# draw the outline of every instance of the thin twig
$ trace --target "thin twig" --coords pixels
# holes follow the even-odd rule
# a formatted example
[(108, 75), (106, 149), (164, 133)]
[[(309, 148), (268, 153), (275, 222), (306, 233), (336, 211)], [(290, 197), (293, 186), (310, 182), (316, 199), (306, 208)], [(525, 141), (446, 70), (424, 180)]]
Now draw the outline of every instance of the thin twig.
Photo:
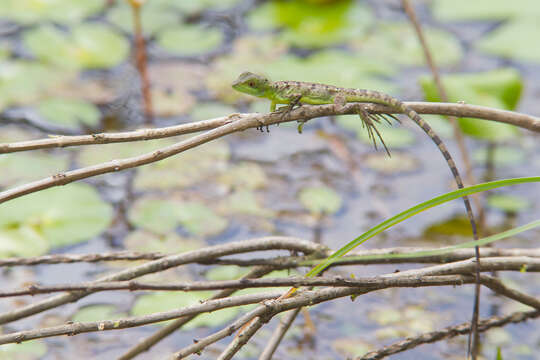
[(285, 318), (281, 319), (278, 325), (274, 331), (272, 335), (265, 348), (259, 357), (259, 360), (271, 360), (273, 355), (283, 338), (285, 334), (288, 330), (296, 318), (298, 314), (302, 308), (296, 308), (288, 313)]
[[(150, 336), (144, 339), (131, 348), (125, 353), (118, 358), (118, 360), (129, 360), (141, 353), (149, 350), (153, 346), (199, 315), (192, 315), (190, 316), (186, 316), (171, 322)], [(248, 279), (261, 277), (272, 271), (272, 268), (266, 267), (256, 267), (242, 278)], [(209, 299), (218, 299), (228, 297), (236, 291), (235, 289), (228, 289), (219, 291)]]
[[(425, 38), (420, 24), (416, 17), (414, 9), (407, 0), (402, 0), (403, 6), (412, 23), (423, 50), (427, 63), (430, 68), (437, 88), (442, 101), (448, 102), (448, 97), (440, 77), (438, 69), (431, 55), (429, 47)], [(475, 257), (478, 265), (476, 269), (477, 282), (475, 288), (475, 293), (471, 323), (471, 335), (469, 339), (468, 353), (471, 353), (473, 360), (477, 359), (478, 341), (477, 329), (480, 303), (480, 269), (479, 271), (480, 256), (479, 247), (475, 245)], [(465, 143), (463, 134), (459, 126), (455, 117), (450, 116), (449, 119), (454, 131), (454, 136), (457, 142), (466, 169), (465, 173), (465, 177), (470, 184), (475, 184), (476, 182), (473, 175), (471, 163)], [(470, 211), (469, 214), (475, 240), (478, 240), (479, 235), (483, 232), (483, 224), (481, 221), (477, 226), (473, 215)], [(473, 198), (478, 214), (482, 214), (479, 218), (484, 219), (483, 215), (484, 211), (479, 198), (480, 194), (475, 194)]]
[[(94, 282), (121, 281), (131, 280), (138, 277), (186, 264), (223, 256), (254, 251), (282, 249), (309, 253), (316, 252), (324, 247), (304, 240), (285, 237), (269, 237), (250, 240), (231, 242), (226, 244), (213, 246), (176, 255), (172, 255), (124, 270), (117, 273), (105, 276)], [(33, 304), (9, 311), (0, 314), (0, 325), (33, 315), (70, 302), (74, 302), (92, 293), (90, 292), (78, 291), (56, 296)]]
[[(357, 250), (351, 252), (340, 260), (339, 264), (346, 265), (363, 264), (435, 263), (449, 262), (468, 259), (474, 256), (474, 249), (458, 249), (446, 254), (419, 257), (385, 258), (385, 255), (404, 254), (416, 252), (424, 252), (434, 250), (434, 248), (414, 247), (396, 247), (379, 249)], [(56, 254), (25, 258), (12, 258), (0, 259), (0, 267), (29, 266), (44, 264), (60, 264), (84, 262), (119, 261), (129, 261), (152, 260), (163, 258), (168, 255), (159, 252), (145, 253), (124, 251), (119, 252), (80, 254)], [(201, 264), (213, 264), (247, 266), (262, 265), (280, 268), (288, 268), (309, 265), (303, 256), (285, 257), (278, 256), (271, 258), (235, 259), (215, 259), (200, 261)], [(540, 257), (540, 248), (486, 248), (482, 249), (484, 256), (489, 257), (523, 256)], [(325, 258), (334, 252), (329, 249), (320, 252), (320, 259)]]
[(255, 334), (270, 318), (274, 314), (269, 314), (264, 318), (260, 316), (255, 319), (257, 320), (248, 323), (247, 327), (236, 336), (234, 338), (229, 344), (225, 350), (220, 354), (217, 360), (230, 360)]
[[(397, 353), (412, 349), (420, 345), (439, 341), (443, 339), (455, 337), (455, 336), (469, 334), (471, 325), (469, 321), (456, 326), (447, 327), (440, 330), (422, 334), (418, 336), (411, 337), (380, 349), (366, 354), (356, 359), (359, 360), (378, 360)], [(479, 321), (478, 328), (478, 332), (484, 332), (492, 328), (505, 326), (510, 323), (517, 323), (540, 317), (540, 311), (530, 311), (526, 312), (515, 312), (506, 316), (493, 316)]]
[[(257, 117), (263, 122), (271, 117), (271, 114), (264, 114), (248, 113), (246, 114), (234, 114), (217, 118), (167, 127), (151, 129), (141, 129), (127, 132), (111, 133), (101, 133), (88, 135), (68, 136), (53, 136), (49, 138), (34, 140), (0, 144), (0, 153), (7, 153), (49, 148), (102, 144), (157, 139), (170, 137), (214, 129), (232, 122), (236, 120)], [(540, 118), (520, 113), (504, 110), (495, 109), (487, 107), (464, 104), (428, 102), (403, 102), (419, 114), (428, 114), (451, 115), (461, 117), (469, 117), (506, 123), (518, 126), (536, 132), (540, 132)], [(336, 109), (330, 104), (317, 106), (305, 105), (301, 107), (310, 110), (304, 115), (311, 118), (324, 116), (348, 114), (355, 113), (355, 104), (348, 104), (344, 109)], [(383, 105), (373, 104), (364, 104), (363, 106), (368, 112), (376, 114), (393, 114), (395, 110)], [(296, 121), (303, 118), (294, 110), (290, 116), (272, 123)], [(322, 108), (323, 111), (316, 111), (312, 108)]]

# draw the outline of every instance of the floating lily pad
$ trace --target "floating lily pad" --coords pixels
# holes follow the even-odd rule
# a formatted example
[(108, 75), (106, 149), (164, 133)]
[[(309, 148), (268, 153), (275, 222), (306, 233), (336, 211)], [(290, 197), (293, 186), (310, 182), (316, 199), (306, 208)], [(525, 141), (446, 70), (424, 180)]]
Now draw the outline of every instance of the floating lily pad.
[(67, 77), (71, 77), (70, 73), (66, 71), (62, 71), (29, 61), (7, 61), (0, 63), (0, 111), (9, 106), (27, 104), (32, 103), (41, 97), (52, 85), (56, 86), (63, 83)]
[(211, 209), (202, 204), (193, 202), (183, 202), (175, 200), (166, 200), (145, 198), (136, 202), (129, 212), (128, 216), (130, 221), (134, 224), (148, 230), (161, 234), (165, 234), (170, 232), (180, 225), (194, 235), (201, 236), (206, 236), (215, 235), (223, 231), (227, 226), (227, 221), (214, 213)]
[(117, 65), (125, 59), (128, 53), (129, 47), (127, 40), (112, 30), (101, 24), (82, 24), (72, 29), (70, 34), (65, 33), (58, 29), (48, 25), (38, 27), (25, 32), (23, 38), (25, 44), (33, 53), (41, 61), (69, 68), (105, 68)]
[(370, 153), (364, 158), (363, 165), (386, 175), (414, 171), (418, 169), (419, 165), (418, 159), (408, 154), (400, 152), (392, 152), (390, 157), (384, 152), (381, 151), (377, 153)]
[(128, 218), (133, 224), (159, 234), (164, 234), (173, 231), (179, 224), (178, 208), (180, 207), (179, 202), (170, 200), (155, 199), (149, 198), (144, 198), (134, 203), (132, 207), (129, 209)]
[(194, 96), (187, 92), (180, 93), (177, 91), (173, 93), (154, 88), (151, 92), (153, 114), (162, 117), (168, 117), (183, 114), (190, 110), (195, 105), (196, 101)]
[(299, 199), (303, 206), (315, 215), (320, 215), (324, 214), (331, 215), (337, 212), (342, 207), (342, 200), (340, 195), (332, 189), (326, 186), (322, 185), (323, 186), (309, 187), (302, 188), (299, 194)]
[(34, 152), (32, 153), (2, 154), (0, 157), (0, 167), (2, 170), (2, 176), (0, 176), (0, 185), (5, 186), (12, 186), (49, 176), (52, 174), (64, 171), (68, 168), (69, 161), (67, 156), (58, 154), (53, 156), (44, 152)]
[[(538, 25), (538, 19), (540, 15), (540, 10), (536, 17), (519, 18), (504, 24), (499, 28), (489, 33), (486, 37), (482, 39), (476, 44), (477, 48), (487, 53), (505, 58), (521, 61), (540, 63), (540, 48), (536, 46), (531, 46), (531, 39), (536, 39), (540, 37), (540, 29)], [(539, 8), (537, 2), (536, 7)]]
[[(412, 26), (409, 22), (400, 23), (392, 22), (378, 24), (376, 30), (371, 33), (367, 38), (357, 38), (353, 41), (353, 45), (363, 55), (383, 62), (409, 66), (417, 66), (426, 64), (424, 53)], [(439, 29), (426, 27), (424, 30), (425, 36), (435, 62), (439, 66), (446, 66), (458, 63), (463, 56), (463, 52), (460, 44), (457, 38), (450, 33)]]
[(218, 266), (211, 269), (205, 273), (205, 277), (210, 281), (231, 280), (238, 279), (247, 274), (250, 271), (246, 267), (234, 266)]
[(187, 229), (191, 234), (199, 236), (206, 236), (217, 235), (227, 228), (227, 220), (217, 215), (209, 208), (201, 203), (188, 202), (182, 204), (178, 213), (180, 221), (183, 227)]
[[(493, 162), (497, 167), (506, 166), (515, 166), (524, 163), (526, 159), (526, 155), (523, 150), (515, 147), (505, 146), (497, 146), (494, 151)], [(488, 153), (486, 148), (482, 148), (473, 152), (473, 156), (472, 157), (475, 163), (483, 165), (486, 164)]]
[[(386, 145), (390, 149), (403, 149), (415, 143), (415, 135), (408, 129), (402, 127), (392, 126), (385, 123), (376, 124), (378, 130)], [(340, 116), (337, 121), (338, 124), (348, 130), (355, 131), (359, 139), (363, 142), (369, 145), (374, 144), (360, 119), (357, 115)], [(377, 146), (383, 148), (377, 135), (375, 134)]]
[(265, 209), (261, 206), (259, 201), (253, 191), (245, 189), (239, 189), (227, 197), (222, 204), (222, 212), (228, 214), (252, 215), (253, 216), (269, 217), (273, 216), (274, 212), (269, 209)]
[(237, 112), (234, 107), (226, 105), (219, 103), (199, 103), (192, 112), (191, 115), (194, 121), (206, 120), (209, 119), (226, 116)]
[(252, 162), (242, 162), (229, 168), (220, 175), (217, 180), (221, 183), (232, 188), (252, 189), (257, 189), (265, 187), (268, 181), (267, 177), (262, 167), (256, 163)]
[(0, 17), (23, 23), (41, 22), (47, 20), (59, 23), (77, 23), (86, 17), (93, 15), (102, 9), (105, 3), (100, 1), (76, 0), (4, 0), (0, 2)]
[(135, 188), (144, 190), (153, 189), (165, 189), (179, 187), (187, 187), (201, 182), (207, 179), (213, 178), (219, 171), (227, 166), (227, 162), (230, 156), (230, 151), (227, 143), (223, 141), (214, 141), (203, 145), (158, 162), (151, 164), (139, 169), (134, 184)]
[[(511, 110), (515, 108), (520, 97), (523, 85), (521, 77), (515, 69), (501, 69), (482, 73), (450, 75), (443, 77), (443, 84), (446, 89), (450, 102), (463, 101), (470, 104), (481, 105)], [(495, 141), (509, 140), (519, 134), (518, 129), (512, 125), (491, 121), (468, 118), (459, 118), (459, 125), (465, 133), (480, 139)], [(436, 87), (431, 77), (423, 77), (421, 82), (427, 101), (441, 101)]]
[(332, 344), (332, 347), (345, 358), (352, 358), (359, 357), (365, 354), (372, 349), (374, 346), (358, 338), (344, 338), (335, 340)]
[(176, 54), (188, 56), (199, 55), (207, 53), (218, 48), (224, 42), (224, 36), (221, 30), (213, 28), (209, 28), (198, 24), (196, 25), (185, 25), (167, 29), (159, 33), (156, 39), (159, 45), (166, 50)]
[[(151, 294), (139, 296), (136, 301), (132, 309), (133, 316), (139, 316), (176, 309), (198, 304), (212, 295), (212, 292), (204, 291), (199, 292), (156, 292)], [(210, 327), (215, 327), (223, 324), (230, 320), (239, 312), (240, 308), (229, 308), (206, 314), (200, 315), (181, 328), (187, 330), (203, 326)]]
[[(221, 11), (232, 7), (238, 4), (243, 0), (198, 0), (196, 1), (177, 1), (173, 2), (174, 6), (186, 14), (190, 15), (209, 9), (215, 11)], [(167, 3), (171, 0), (159, 0), (159, 1)]]
[(531, 204), (529, 200), (523, 197), (516, 196), (510, 195), (499, 194), (495, 194), (488, 197), (487, 202), (490, 207), (495, 208), (508, 213), (516, 213), (524, 210), (530, 207)]
[(57, 247), (80, 242), (91, 238), (101, 233), (109, 224), (112, 218), (112, 208), (100, 198), (95, 189), (86, 184), (71, 184), (65, 187), (48, 189), (12, 200), (0, 206), (0, 234), (3, 250), (1, 256), (10, 256), (19, 255), (17, 246), (23, 239), (31, 243), (26, 251), (44, 253), (49, 247)]
[(477, 0), (473, 1), (465, 0), (435, 0), (433, 6), (433, 11), (435, 16), (439, 19), (445, 21), (476, 20), (502, 20), (518, 16), (529, 17), (538, 17), (540, 14), (540, 5), (538, 1), (534, 0), (517, 0), (510, 2), (503, 0)]
[(429, 240), (432, 239), (437, 239), (437, 236), (455, 236), (472, 237), (472, 232), (470, 223), (468, 218), (460, 215), (461, 216), (456, 216), (446, 220), (432, 224), (424, 230), (424, 237)]
[[(145, 1), (143, 5), (140, 9), (142, 27), (144, 35), (151, 35), (167, 27), (176, 25), (180, 20), (179, 14), (175, 12), (175, 7), (174, 2), (168, 1), (153, 0), (151, 1)], [(127, 32), (134, 32), (133, 10), (128, 1), (116, 1), (114, 7), (107, 12), (107, 17), (110, 22), (118, 26)]]
[(92, 305), (86, 306), (78, 310), (74, 315), (71, 320), (75, 322), (87, 322), (105, 320), (113, 320), (126, 317), (126, 314), (118, 312), (116, 306), (112, 305), (103, 304), (101, 305)]
[(163, 235), (159, 235), (142, 230), (138, 230), (128, 234), (124, 241), (125, 248), (133, 251), (142, 252), (179, 253), (198, 249), (206, 245), (200, 240), (182, 237), (175, 233), (167, 233)]
[(2, 345), (0, 348), (0, 357), (4, 360), (33, 360), (42, 359), (47, 352), (47, 346), (43, 341), (39, 340), (34, 340), (30, 341), (26, 341), (19, 344), (15, 343)]
[[(117, 144), (103, 144), (86, 146), (81, 149), (79, 153), (78, 161), (80, 165), (87, 166), (116, 159), (124, 158), (138, 155), (158, 149), (158, 148), (168, 146), (174, 143), (174, 141), (170, 139), (159, 139), (157, 140), (142, 141)], [(140, 170), (145, 168), (145, 167), (138, 169)]]
[(71, 127), (77, 127), (81, 124), (90, 127), (96, 127), (99, 123), (101, 116), (99, 109), (94, 105), (85, 101), (73, 99), (49, 98), (38, 105), (38, 112), (49, 122), (60, 125)]
[(321, 47), (347, 41), (355, 38), (364, 36), (366, 31), (373, 22), (373, 15), (368, 6), (348, 0), (340, 0), (329, 3), (323, 3), (311, 4), (302, 0), (295, 0), (291, 1), (271, 1), (257, 7), (248, 17), (248, 23), (254, 30), (267, 30), (277, 28), (285, 28), (279, 36), (287, 42), (295, 46), (304, 47)]

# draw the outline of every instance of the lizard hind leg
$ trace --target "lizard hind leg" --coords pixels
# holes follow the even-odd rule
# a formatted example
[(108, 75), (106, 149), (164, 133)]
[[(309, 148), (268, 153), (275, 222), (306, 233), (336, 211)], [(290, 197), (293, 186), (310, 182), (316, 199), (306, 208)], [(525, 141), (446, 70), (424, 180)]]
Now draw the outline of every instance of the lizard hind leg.
[[(366, 127), (368, 134), (369, 139), (373, 142), (374, 147), (377, 151), (377, 144), (375, 134), (380, 141), (389, 157), (391, 157), (390, 152), (383, 139), (374, 122), (380, 122), (380, 118), (378, 116), (370, 114), (364, 109), (360, 106), (357, 111), (357, 112), (361, 120)], [(389, 122), (389, 120), (384, 117), (381, 118)]]

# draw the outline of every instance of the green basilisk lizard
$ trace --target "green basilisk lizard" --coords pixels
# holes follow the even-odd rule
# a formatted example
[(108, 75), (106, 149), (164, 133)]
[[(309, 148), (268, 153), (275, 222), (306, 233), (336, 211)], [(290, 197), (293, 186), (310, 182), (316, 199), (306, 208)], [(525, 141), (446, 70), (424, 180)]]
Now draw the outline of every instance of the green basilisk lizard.
[[(385, 105), (393, 109), (398, 113), (403, 113), (416, 123), (430, 137), (444, 157), (458, 187), (463, 188), (463, 182), (455, 163), (448, 150), (440, 138), (426, 122), (412, 109), (399, 100), (381, 92), (359, 89), (342, 88), (330, 85), (293, 81), (271, 81), (263, 76), (244, 71), (232, 85), (235, 90), (251, 95), (269, 99), (271, 103), (270, 110), (275, 112), (277, 104), (288, 104), (285, 111), (290, 111), (295, 105), (308, 104), (316, 105), (323, 104), (334, 104), (341, 107), (348, 103), (354, 102), (363, 103), (375, 103)], [(375, 127), (375, 123), (380, 121), (382, 116), (368, 113), (365, 109), (359, 108), (358, 113), (361, 119), (366, 126), (368, 134), (376, 146), (374, 132), (378, 137), (388, 153), (388, 151), (381, 136)], [(464, 196), (463, 200), (475, 240), (478, 240), (476, 223), (468, 197)], [(479, 256), (477, 247), (476, 252), (477, 259)], [(301, 133), (301, 124), (298, 129)], [(382, 119), (388, 120), (383, 115)]]

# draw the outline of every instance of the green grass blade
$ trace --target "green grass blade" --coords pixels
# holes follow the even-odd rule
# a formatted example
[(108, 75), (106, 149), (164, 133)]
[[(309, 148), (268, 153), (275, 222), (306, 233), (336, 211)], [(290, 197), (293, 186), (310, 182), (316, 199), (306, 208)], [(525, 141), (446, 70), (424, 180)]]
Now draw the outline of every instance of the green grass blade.
[(433, 207), (461, 197), (480, 192), (497, 188), (519, 184), (536, 182), (540, 182), (540, 177), (526, 177), (501, 180), (491, 182), (483, 183), (460, 189), (441, 195), (406, 210), (382, 222), (364, 233), (341, 248), (320, 263), (307, 273), (305, 277), (311, 277), (315, 276), (334, 262), (356, 247), (374, 236), (395, 225), (421, 212)]

